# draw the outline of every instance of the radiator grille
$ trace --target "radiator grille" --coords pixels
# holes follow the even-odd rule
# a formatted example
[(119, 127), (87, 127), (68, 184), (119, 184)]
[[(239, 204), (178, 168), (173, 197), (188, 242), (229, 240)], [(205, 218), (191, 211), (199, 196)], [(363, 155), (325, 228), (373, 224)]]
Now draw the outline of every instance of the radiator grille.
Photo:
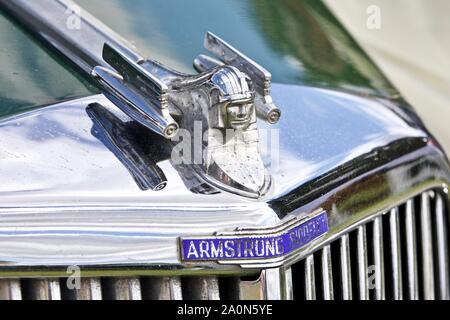
[(67, 279), (32, 279), (10, 280), (0, 280), (0, 300), (106, 300), (179, 300), (184, 299), (207, 300), (212, 300), (219, 299), (220, 295), (219, 288), (219, 281), (217, 277), (189, 277), (181, 279), (177, 277), (142, 277), (138, 278), (82, 278), (80, 289), (70, 290), (67, 285)]
[(448, 234), (449, 221), (444, 199), (440, 194), (433, 192), (426, 192), (360, 226), (296, 264), (292, 268), (294, 292), (294, 299), (318, 300), (341, 299), (345, 300), (354, 299), (368, 300), (395, 299), (449, 299)]
[[(396, 299), (450, 299), (448, 236), (449, 221), (446, 199), (440, 193), (430, 191), (423, 193), (401, 205), (361, 225), (292, 266), (291, 270), (287, 270), (289, 284), (285, 287), (294, 290), (283, 295), (298, 300), (305, 300)], [(142, 277), (138, 278), (82, 278), (80, 289), (70, 290), (67, 285), (67, 279), (0, 279), (0, 300), (19, 299), (42, 300), (96, 300), (187, 299), (244, 299), (242, 287), (247, 292), (255, 292), (255, 297), (265, 297), (261, 292), (265, 285), (250, 287), (258, 281), (244, 281), (238, 278), (224, 277)]]

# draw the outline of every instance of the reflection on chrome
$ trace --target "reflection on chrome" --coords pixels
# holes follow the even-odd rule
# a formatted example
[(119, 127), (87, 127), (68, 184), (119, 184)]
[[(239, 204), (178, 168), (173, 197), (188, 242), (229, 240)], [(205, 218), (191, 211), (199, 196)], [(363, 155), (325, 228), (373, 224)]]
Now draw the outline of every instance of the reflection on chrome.
[[(61, 26), (70, 0), (12, 1), (0, 0), (0, 4), (74, 62), (103, 88), (104, 94), (58, 103), (0, 121), (0, 279), (0, 297), (19, 298), (24, 292), (33, 298), (60, 299), (65, 294), (58, 277), (67, 277), (67, 267), (76, 265), (84, 276), (75, 297), (123, 299), (160, 298), (166, 299), (197, 298), (209, 299), (228, 298), (293, 299), (373, 298), (382, 299), (389, 296), (387, 281), (391, 281), (393, 298), (449, 298), (448, 223), (450, 168), (444, 153), (410, 109), (397, 101), (295, 85), (271, 84), (271, 74), (212, 33), (206, 34), (205, 45), (216, 57), (198, 56), (193, 63), (201, 74), (188, 76), (141, 57), (131, 46), (87, 13), (80, 16), (90, 23), (68, 33)], [(255, 240), (253, 249), (264, 240), (266, 256), (262, 260), (206, 259), (188, 259), (182, 255), (186, 239), (192, 247), (206, 238), (215, 247), (233, 236)], [(172, 157), (173, 137), (184, 129), (194, 133), (199, 122), (207, 136), (204, 147), (207, 159), (192, 165), (177, 164)], [(277, 166), (272, 166), (269, 151), (268, 135), (258, 132), (257, 116), (259, 129), (276, 128), (279, 137)], [(366, 272), (372, 260), (379, 275), (374, 293), (370, 294)], [(205, 129), (233, 130), (234, 136), (223, 141)], [(286, 236), (299, 246), (275, 251), (277, 241)], [(272, 97), (283, 109), (283, 117), (272, 101)], [(23, 279), (38, 274), (42, 279)]]

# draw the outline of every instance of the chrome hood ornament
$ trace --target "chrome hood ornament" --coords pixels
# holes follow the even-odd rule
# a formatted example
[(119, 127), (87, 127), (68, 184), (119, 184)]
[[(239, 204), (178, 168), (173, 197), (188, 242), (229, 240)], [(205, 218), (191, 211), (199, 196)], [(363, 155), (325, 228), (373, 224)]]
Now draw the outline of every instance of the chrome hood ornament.
[(103, 50), (103, 58), (110, 66), (96, 66), (91, 73), (101, 85), (107, 97), (129, 116), (147, 128), (171, 140), (174, 145), (172, 160), (178, 164), (191, 166), (197, 175), (217, 188), (248, 197), (257, 198), (264, 194), (270, 185), (270, 178), (260, 156), (258, 143), (259, 139), (256, 118), (258, 117), (272, 124), (277, 122), (281, 114), (280, 110), (273, 104), (270, 95), (271, 74), (222, 40), (211, 33), (206, 33), (205, 47), (218, 56), (220, 60), (204, 55), (198, 56), (194, 61), (194, 66), (200, 73), (196, 75), (188, 75), (170, 69), (155, 61), (143, 59), (136, 61), (120, 48), (116, 48), (105, 42)]

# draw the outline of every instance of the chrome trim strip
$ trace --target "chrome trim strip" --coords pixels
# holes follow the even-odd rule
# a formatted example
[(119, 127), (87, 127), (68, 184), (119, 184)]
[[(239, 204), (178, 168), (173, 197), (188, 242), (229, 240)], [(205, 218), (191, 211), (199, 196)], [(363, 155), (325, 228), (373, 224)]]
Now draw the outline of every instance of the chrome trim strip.
[(139, 278), (108, 278), (103, 280), (103, 285), (105, 297), (104, 295), (103, 300), (142, 300), (141, 284), (140, 283)]
[(61, 295), (60, 280), (56, 279), (48, 280), (50, 279), (30, 279), (28, 284), (29, 288), (30, 298), (32, 300), (61, 300)]
[(141, 286), (142, 294), (144, 299), (155, 300), (181, 300), (183, 299), (182, 295), (181, 280), (179, 277), (145, 277), (141, 279)]
[(366, 225), (360, 225), (357, 230), (357, 246), (358, 268), (358, 278), (359, 296), (360, 300), (369, 300), (369, 288), (368, 271), (367, 242), (366, 229)]
[(409, 300), (419, 300), (418, 275), (417, 250), (416, 238), (416, 231), (415, 214), (414, 201), (410, 198), (406, 203), (406, 213), (405, 217), (406, 233), (407, 258), (408, 274), (408, 282)]
[(216, 277), (209, 276), (207, 277), (201, 277), (189, 278), (183, 279), (183, 298), (186, 300), (219, 300), (220, 298), (218, 278)]
[(382, 216), (379, 216), (374, 219), (373, 224), (373, 245), (375, 274), (375, 300), (385, 300), (385, 277), (384, 273), (385, 267), (384, 262), (383, 239)]
[(294, 296), (293, 295), (293, 289), (292, 274), (292, 270), (293, 269), (289, 268), (281, 271), (281, 285), (282, 283), (281, 292), (281, 299), (284, 300), (293, 300)]
[(321, 259), (322, 275), (323, 299), (326, 300), (334, 300), (333, 281), (332, 265), (331, 252), (330, 245), (326, 245), (328, 246), (323, 247), (321, 251)]
[(315, 280), (314, 261), (314, 257), (313, 255), (309, 255), (305, 260), (305, 294), (306, 300), (316, 300), (316, 287)]
[(423, 290), (424, 299), (429, 300), (435, 300), (434, 266), (433, 251), (433, 240), (431, 220), (430, 202), (430, 198), (431, 194), (428, 192), (424, 192), (421, 197), (421, 211), (420, 215), (421, 229), (421, 237), (422, 259), (422, 266)]
[(391, 248), (391, 261), (392, 265), (393, 293), (393, 298), (396, 300), (403, 300), (403, 287), (402, 268), (401, 253), (400, 236), (399, 215), (398, 208), (393, 208), (389, 213), (390, 236)]
[(266, 279), (265, 271), (262, 271), (258, 279), (254, 281), (248, 281), (237, 278), (234, 279), (235, 285), (232, 289), (235, 294), (231, 299), (242, 300), (262, 300), (266, 299), (266, 288), (269, 283)]
[[(438, 260), (437, 262), (438, 266), (439, 288), (439, 299), (444, 300), (450, 299), (450, 291), (449, 268), (449, 264), (448, 257), (449, 253), (448, 248), (448, 235), (447, 231), (449, 227), (448, 223), (448, 213), (446, 213), (443, 200), (441, 194), (436, 194), (436, 231)], [(445, 215), (447, 215), (447, 219), (446, 220)]]
[(281, 275), (282, 271), (278, 268), (269, 268), (271, 269), (266, 269), (262, 271), (261, 276), (261, 283), (263, 292), (262, 296), (264, 300), (281, 300), (283, 290), (283, 286), (282, 288), (283, 283), (281, 280)]
[(21, 289), (20, 280), (8, 279), (0, 279), (0, 300), (22, 300), (22, 293)]
[(80, 281), (80, 285), (81, 285), (80, 289), (77, 289), (73, 290), (73, 295), (72, 299), (77, 300), (102, 300), (101, 280), (98, 278), (81, 278)]
[(340, 242), (340, 260), (341, 276), (342, 298), (344, 300), (352, 300), (352, 277), (350, 255), (350, 251), (349, 236), (350, 235), (346, 234), (341, 237)]
[(281, 268), (270, 268), (262, 271), (261, 279), (264, 300), (293, 300), (293, 295), (292, 272), (290, 268), (286, 270)]

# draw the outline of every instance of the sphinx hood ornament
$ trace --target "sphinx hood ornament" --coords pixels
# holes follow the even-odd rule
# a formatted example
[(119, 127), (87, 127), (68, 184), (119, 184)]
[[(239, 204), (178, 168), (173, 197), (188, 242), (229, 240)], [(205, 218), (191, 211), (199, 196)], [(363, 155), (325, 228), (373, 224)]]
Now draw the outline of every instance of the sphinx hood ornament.
[[(273, 104), (270, 94), (271, 77), (270, 73), (234, 48), (213, 34), (208, 32), (205, 38), (205, 48), (216, 55), (218, 59), (200, 54), (194, 61), (194, 66), (200, 74), (190, 75), (172, 70), (153, 60), (143, 59), (137, 61), (122, 48), (114, 48), (106, 42), (103, 49), (103, 58), (111, 67), (98, 66), (93, 69), (92, 74), (101, 86), (106, 96), (124, 112), (140, 124), (172, 141), (174, 148), (181, 135), (183, 141), (188, 140), (195, 155), (181, 153), (182, 162), (192, 168), (197, 175), (219, 189), (257, 199), (266, 192), (270, 185), (270, 176), (265, 168), (259, 152), (259, 139), (257, 125), (257, 117), (271, 124), (277, 123), (282, 112)], [(200, 156), (200, 161), (192, 161)]]

